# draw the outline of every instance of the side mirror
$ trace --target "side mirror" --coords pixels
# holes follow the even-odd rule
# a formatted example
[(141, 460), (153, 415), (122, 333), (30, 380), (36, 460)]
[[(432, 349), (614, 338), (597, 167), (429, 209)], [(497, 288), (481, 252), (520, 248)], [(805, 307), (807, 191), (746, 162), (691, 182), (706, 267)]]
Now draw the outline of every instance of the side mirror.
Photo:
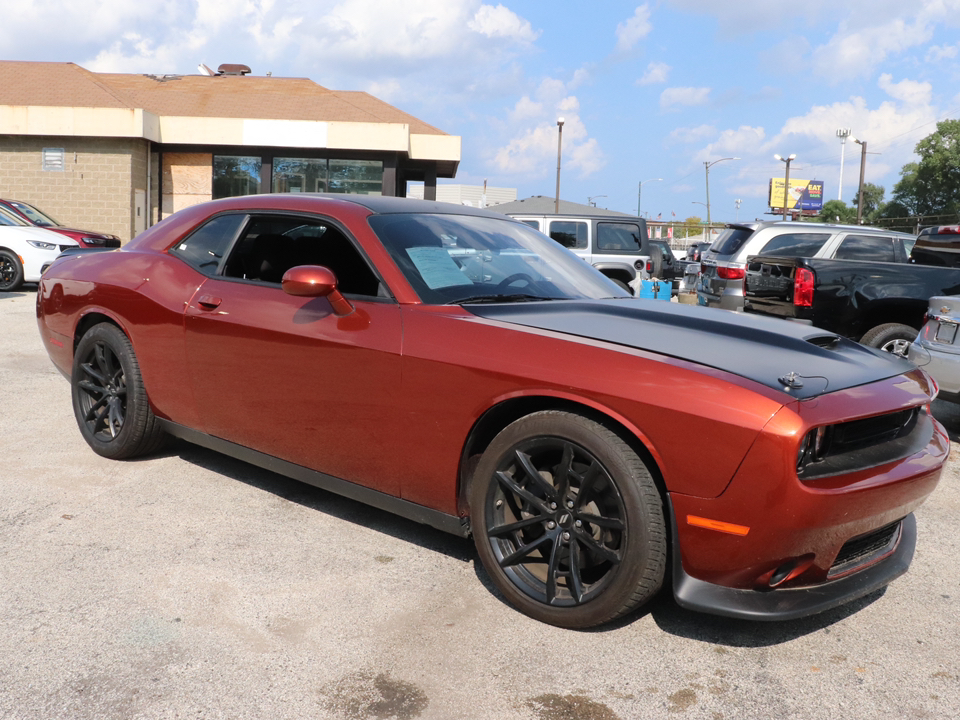
[(285, 272), (281, 281), (283, 291), (293, 296), (310, 297), (327, 297), (335, 315), (342, 317), (351, 313), (355, 309), (352, 305), (340, 292), (337, 288), (337, 280), (335, 274), (328, 267), (305, 265), (292, 268)]

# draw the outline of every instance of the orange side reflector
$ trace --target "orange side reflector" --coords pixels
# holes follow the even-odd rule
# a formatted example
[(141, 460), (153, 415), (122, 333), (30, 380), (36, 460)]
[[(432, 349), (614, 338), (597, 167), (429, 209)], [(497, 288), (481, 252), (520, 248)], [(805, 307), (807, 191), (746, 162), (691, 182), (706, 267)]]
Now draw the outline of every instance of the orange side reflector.
[(688, 524), (695, 526), (741, 536), (746, 536), (751, 528), (745, 526), (714, 520), (691, 515), (687, 515), (687, 520)]

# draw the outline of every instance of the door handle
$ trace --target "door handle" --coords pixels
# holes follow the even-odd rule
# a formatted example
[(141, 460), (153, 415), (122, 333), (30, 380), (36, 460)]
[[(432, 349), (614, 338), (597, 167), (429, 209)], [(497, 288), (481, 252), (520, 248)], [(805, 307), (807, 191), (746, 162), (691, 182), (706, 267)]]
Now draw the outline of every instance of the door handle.
[(197, 301), (199, 306), (205, 309), (214, 309), (218, 307), (222, 301), (221, 298), (208, 295), (204, 295), (199, 297)]

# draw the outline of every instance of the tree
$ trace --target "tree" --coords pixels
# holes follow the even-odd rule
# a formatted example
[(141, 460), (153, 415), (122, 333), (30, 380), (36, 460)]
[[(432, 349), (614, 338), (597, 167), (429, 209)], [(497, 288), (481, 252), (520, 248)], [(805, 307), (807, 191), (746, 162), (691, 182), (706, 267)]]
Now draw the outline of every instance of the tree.
[(692, 235), (697, 235), (703, 232), (703, 220), (698, 216), (690, 216), (683, 221), (684, 223), (683, 227), (677, 229), (683, 233), (680, 237), (688, 237)]
[(821, 212), (818, 217), (818, 221), (826, 223), (856, 223), (856, 210), (850, 207), (841, 200), (830, 200), (823, 204)]
[(917, 144), (915, 151), (920, 158), (914, 178), (916, 198), (916, 213), (922, 215), (934, 215), (957, 212), (960, 208), (960, 120), (945, 120), (937, 123), (937, 130)]
[[(865, 183), (863, 187), (863, 209), (861, 214), (861, 218), (864, 224), (872, 224), (880, 214), (884, 206), (883, 198), (884, 200), (885, 191), (883, 187), (872, 183)], [(859, 197), (859, 191), (852, 204), (857, 208)]]

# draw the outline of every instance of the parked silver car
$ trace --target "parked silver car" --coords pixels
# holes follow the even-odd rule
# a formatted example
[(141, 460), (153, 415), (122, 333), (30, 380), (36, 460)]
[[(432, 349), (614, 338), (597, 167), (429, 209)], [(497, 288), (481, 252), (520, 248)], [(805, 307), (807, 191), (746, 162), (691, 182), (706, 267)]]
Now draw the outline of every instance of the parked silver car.
[(897, 262), (907, 262), (916, 237), (911, 235), (878, 228), (813, 222), (772, 221), (730, 224), (701, 256), (702, 270), (697, 290), (699, 304), (736, 311), (743, 307), (743, 282), (748, 257), (758, 255), (785, 257), (819, 257), (840, 259)]
[(932, 375), (940, 387), (939, 398), (960, 403), (960, 334), (957, 329), (960, 325), (960, 297), (950, 296), (930, 297), (925, 324), (914, 342), (907, 347), (907, 356), (910, 361), (921, 367)]

